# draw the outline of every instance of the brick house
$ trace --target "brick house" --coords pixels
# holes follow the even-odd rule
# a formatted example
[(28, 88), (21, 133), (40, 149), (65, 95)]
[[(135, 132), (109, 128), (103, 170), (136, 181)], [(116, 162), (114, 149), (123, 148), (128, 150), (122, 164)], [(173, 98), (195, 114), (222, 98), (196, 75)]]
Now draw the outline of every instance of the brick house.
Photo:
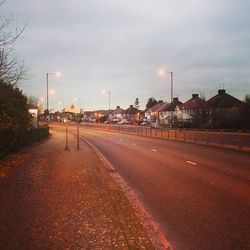
[(241, 115), (240, 114), (241, 111), (244, 107), (244, 103), (238, 99), (228, 94), (227, 94), (225, 89), (218, 89), (218, 94), (209, 99), (206, 103), (206, 109), (209, 117), (208, 119), (210, 123), (223, 119), (229, 119), (234, 118)]
[(145, 116), (148, 123), (155, 123), (155, 122), (159, 123), (159, 110), (160, 110), (162, 106), (166, 104), (167, 103), (162, 101), (164, 100), (159, 100), (157, 104), (156, 104), (150, 108), (145, 112)]
[(125, 119), (128, 123), (133, 124), (138, 124), (140, 122), (141, 118), (141, 111), (136, 108), (132, 105), (129, 105), (131, 106), (127, 109), (123, 111), (123, 119)]
[(171, 103), (165, 103), (159, 110), (159, 116), (160, 124), (167, 125), (170, 127), (172, 127), (174, 124), (177, 118), (177, 116), (176, 107), (183, 104), (184, 103), (180, 102), (178, 98), (176, 96)]
[(123, 117), (123, 115), (124, 109), (120, 108), (120, 106), (117, 106), (115, 110), (114, 110), (110, 113), (109, 113), (108, 117), (108, 121), (112, 123), (114, 123), (122, 121)]
[(186, 125), (194, 122), (197, 120), (201, 120), (202, 117), (204, 112), (205, 112), (206, 101), (204, 99), (200, 98), (198, 94), (192, 94), (192, 98), (187, 101), (184, 103), (179, 107), (176, 108), (177, 118), (181, 123)]

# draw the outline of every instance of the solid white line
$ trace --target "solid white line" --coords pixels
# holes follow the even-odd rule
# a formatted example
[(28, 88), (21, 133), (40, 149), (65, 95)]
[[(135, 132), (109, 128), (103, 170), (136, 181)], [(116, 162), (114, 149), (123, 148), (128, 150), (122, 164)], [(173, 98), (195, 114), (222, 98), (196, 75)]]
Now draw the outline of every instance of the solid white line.
[(193, 165), (197, 165), (197, 163), (190, 161), (185, 161), (188, 163)]
[(150, 149), (154, 152), (157, 152), (157, 150), (155, 149)]

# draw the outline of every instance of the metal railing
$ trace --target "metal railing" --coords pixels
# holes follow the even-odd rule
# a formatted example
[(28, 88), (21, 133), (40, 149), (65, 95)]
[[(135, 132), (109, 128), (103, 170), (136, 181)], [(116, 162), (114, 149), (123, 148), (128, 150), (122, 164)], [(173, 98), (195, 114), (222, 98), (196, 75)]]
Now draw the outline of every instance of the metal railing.
[(148, 137), (165, 139), (186, 142), (203, 145), (215, 146), (219, 147), (235, 149), (242, 151), (250, 152), (250, 133), (239, 130), (235, 131), (219, 130), (209, 130), (187, 129), (167, 129), (163, 128), (157, 129), (149, 127), (137, 126), (122, 125), (102, 124), (88, 124), (82, 124), (82, 126), (97, 129), (110, 131), (130, 134)]

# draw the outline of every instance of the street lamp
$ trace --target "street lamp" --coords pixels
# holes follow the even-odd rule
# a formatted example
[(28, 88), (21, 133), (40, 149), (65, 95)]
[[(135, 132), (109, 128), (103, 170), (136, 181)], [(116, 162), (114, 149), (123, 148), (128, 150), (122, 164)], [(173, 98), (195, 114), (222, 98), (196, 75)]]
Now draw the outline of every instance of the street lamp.
[(61, 101), (58, 102), (59, 108), (59, 110), (61, 106), (62, 108), (61, 109), (61, 113), (63, 111), (64, 107), (64, 103)]
[[(170, 73), (171, 89), (171, 104), (173, 101), (173, 73), (172, 71), (168, 71), (164, 68), (160, 68), (158, 71), (158, 75), (161, 76), (165, 76), (166, 73)], [(171, 122), (170, 127), (172, 127), (173, 119), (173, 111), (171, 111)]]
[(164, 68), (160, 68), (158, 71), (158, 75), (160, 76), (164, 76), (167, 74), (165, 73), (170, 73), (171, 88), (171, 103), (173, 100), (173, 73), (172, 71), (168, 71)]
[(46, 73), (46, 99), (47, 97), (46, 103), (47, 113), (49, 116), (49, 94), (48, 85), (49, 75), (54, 75), (59, 76), (62, 74), (59, 72), (53, 72), (49, 73)]
[[(111, 110), (111, 92), (109, 91), (106, 93), (108, 93), (109, 99), (109, 110)], [(102, 94), (104, 94), (105, 96), (106, 92), (107, 91), (104, 90), (102, 90)]]
[(78, 103), (81, 110), (81, 98), (79, 97), (74, 97), (74, 101), (77, 101), (78, 99)]

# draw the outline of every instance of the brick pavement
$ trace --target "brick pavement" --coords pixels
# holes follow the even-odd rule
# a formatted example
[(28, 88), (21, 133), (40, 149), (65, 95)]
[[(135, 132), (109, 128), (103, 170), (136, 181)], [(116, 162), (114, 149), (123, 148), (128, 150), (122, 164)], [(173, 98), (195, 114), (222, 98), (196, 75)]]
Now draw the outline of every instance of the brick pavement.
[(8, 175), (0, 178), (0, 249), (154, 249), (146, 231), (132, 205), (92, 149), (86, 143), (81, 143), (80, 151), (76, 149), (75, 140), (70, 136), (69, 150), (64, 150), (64, 134), (54, 130), (50, 139), (18, 154), (19, 160), (14, 160), (15, 166)]

